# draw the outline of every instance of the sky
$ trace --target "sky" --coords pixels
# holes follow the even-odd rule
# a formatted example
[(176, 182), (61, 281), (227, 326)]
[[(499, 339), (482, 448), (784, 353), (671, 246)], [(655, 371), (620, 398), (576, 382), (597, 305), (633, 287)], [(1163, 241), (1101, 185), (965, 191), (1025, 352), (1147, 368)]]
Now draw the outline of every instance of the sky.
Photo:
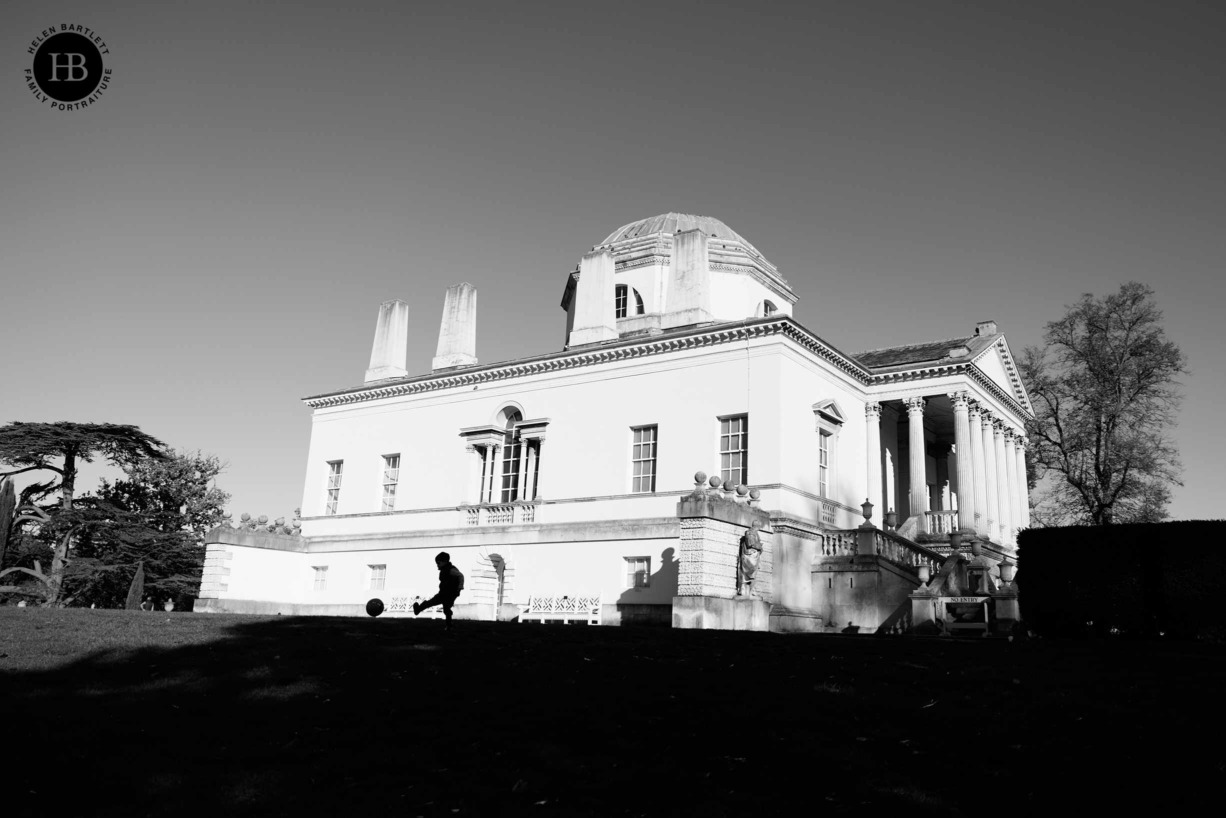
[[(1211, 3), (566, 3), (54, 2), (6, 4), (0, 22), (0, 420), (132, 423), (176, 448), (218, 455), (233, 513), (290, 517), (302, 498), (311, 417), (300, 398), (362, 383), (380, 302), (399, 297), (410, 304), (409, 371), (429, 371), (447, 286), (466, 280), (478, 289), (477, 357), (488, 363), (558, 350), (564, 343), (563, 286), (581, 255), (621, 225), (670, 210), (718, 217), (764, 252), (798, 292), (797, 320), (845, 352), (970, 335), (977, 320), (996, 320), (1016, 355), (1085, 292), (1103, 296), (1132, 279), (1154, 287), (1168, 334), (1190, 358), (1175, 440), (1186, 468), (1169, 510), (1175, 519), (1216, 517), (1226, 447), (1218, 419), (1226, 394), (1226, 304), (1225, 11)], [(66, 23), (88, 26), (106, 41), (112, 81), (96, 104), (76, 111), (53, 111), (27, 90), (28, 47), (41, 30)]]

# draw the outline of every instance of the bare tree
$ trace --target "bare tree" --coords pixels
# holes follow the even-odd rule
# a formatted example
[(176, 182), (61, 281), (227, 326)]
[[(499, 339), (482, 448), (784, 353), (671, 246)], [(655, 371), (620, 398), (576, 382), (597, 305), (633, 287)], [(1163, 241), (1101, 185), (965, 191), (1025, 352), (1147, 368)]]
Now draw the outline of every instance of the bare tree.
[(1165, 334), (1152, 288), (1132, 281), (1101, 300), (1088, 293), (1068, 308), (1064, 317), (1047, 325), (1042, 347), (1027, 347), (1021, 361), (1021, 371), (1037, 415), (1027, 431), (1034, 448), (1028, 454), (1036, 467), (1041, 489), (1036, 519), (1053, 523), (1085, 523), (1099, 525), (1129, 522), (1150, 522), (1165, 519), (1173, 485), (1180, 485), (1178, 453), (1168, 434), (1180, 401), (1178, 376), (1187, 372), (1185, 355)]

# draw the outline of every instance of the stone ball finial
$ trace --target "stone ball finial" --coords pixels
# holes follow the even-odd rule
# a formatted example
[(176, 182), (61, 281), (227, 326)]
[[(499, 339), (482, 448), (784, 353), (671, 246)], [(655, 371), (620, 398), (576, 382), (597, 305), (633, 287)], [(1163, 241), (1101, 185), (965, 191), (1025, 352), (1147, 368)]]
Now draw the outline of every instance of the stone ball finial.
[(257, 521), (260, 525), (264, 525), (268, 523), (268, 519), (267, 515), (260, 515)]
[(730, 494), (735, 492), (735, 486), (730, 479), (723, 481), (722, 488), (724, 492)]
[(700, 484), (704, 483), (707, 479), (706, 473), (702, 471), (697, 471), (694, 476), (694, 480), (696, 484)]
[(709, 482), (710, 487), (714, 489), (719, 488), (722, 482), (720, 477), (714, 475), (710, 477)]
[(275, 525), (279, 527), (284, 526), (285, 522), (285, 517), (279, 517), (274, 521)]
[(743, 484), (736, 486), (736, 493), (738, 497), (742, 498), (746, 497), (749, 493), (749, 488)]
[(245, 512), (240, 515), (240, 521), (247, 522), (251, 519), (251, 515)]
[(755, 501), (759, 500), (761, 496), (760, 490), (756, 489), (752, 489), (749, 494), (750, 498)]
[(222, 518), (228, 521), (228, 520), (232, 519), (233, 514), (229, 511), (223, 511)]

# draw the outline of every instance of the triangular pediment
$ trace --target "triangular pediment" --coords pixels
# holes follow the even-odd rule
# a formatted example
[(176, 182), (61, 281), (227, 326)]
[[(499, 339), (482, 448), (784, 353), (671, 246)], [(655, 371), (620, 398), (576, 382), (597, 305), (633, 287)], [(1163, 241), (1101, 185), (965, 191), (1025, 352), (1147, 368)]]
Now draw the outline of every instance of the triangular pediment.
[(973, 358), (972, 363), (1006, 394), (1012, 397), (1029, 412), (1033, 411), (1018, 369), (1004, 336), (1000, 335), (995, 341)]
[(839, 425), (843, 424), (846, 417), (836, 401), (832, 399), (826, 399), (815, 403), (812, 407), (813, 411), (820, 417), (833, 424)]

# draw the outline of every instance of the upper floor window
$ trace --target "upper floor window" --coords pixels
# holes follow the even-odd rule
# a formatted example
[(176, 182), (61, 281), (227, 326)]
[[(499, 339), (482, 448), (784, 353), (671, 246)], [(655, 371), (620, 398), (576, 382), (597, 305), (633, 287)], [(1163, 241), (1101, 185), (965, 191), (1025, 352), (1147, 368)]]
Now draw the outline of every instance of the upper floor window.
[(632, 466), (633, 470), (632, 485), (632, 493), (649, 493), (655, 490), (657, 425), (632, 428), (633, 441), (632, 446)]
[(396, 490), (397, 489), (400, 460), (400, 454), (384, 456), (383, 478), (382, 483), (383, 490), (382, 497), (382, 511), (394, 511)]
[(326, 590), (327, 574), (328, 566), (313, 566), (314, 576), (314, 590), (319, 591)]
[(500, 502), (509, 503), (519, 499), (520, 489), (520, 463), (523, 443), (519, 433), (514, 427), (516, 423), (522, 420), (522, 413), (513, 410), (508, 416), (505, 423), (506, 429), (503, 448), (503, 459), (501, 471)]
[(338, 505), (341, 486), (343, 467), (343, 461), (331, 461), (328, 463), (329, 469), (329, 473), (327, 487), (325, 515), (336, 515)]
[(772, 315), (778, 311), (777, 307), (771, 300), (764, 300), (763, 305), (763, 315), (766, 316)]
[(630, 297), (633, 296), (635, 315), (641, 315), (645, 312), (643, 299), (637, 291), (627, 285), (620, 284), (615, 286), (615, 318), (619, 319), (628, 317), (630, 306)]
[(748, 485), (747, 469), (748, 451), (748, 415), (739, 415), (720, 419), (720, 457), (721, 479), (735, 485)]
[(818, 461), (817, 465), (818, 493), (821, 498), (830, 498), (834, 494), (833, 485), (837, 447), (837, 436), (844, 422), (844, 415), (838, 404), (831, 398), (813, 404), (818, 442)]
[(384, 590), (385, 586), (387, 568), (386, 564), (373, 564), (368, 566), (370, 573), (370, 590)]

